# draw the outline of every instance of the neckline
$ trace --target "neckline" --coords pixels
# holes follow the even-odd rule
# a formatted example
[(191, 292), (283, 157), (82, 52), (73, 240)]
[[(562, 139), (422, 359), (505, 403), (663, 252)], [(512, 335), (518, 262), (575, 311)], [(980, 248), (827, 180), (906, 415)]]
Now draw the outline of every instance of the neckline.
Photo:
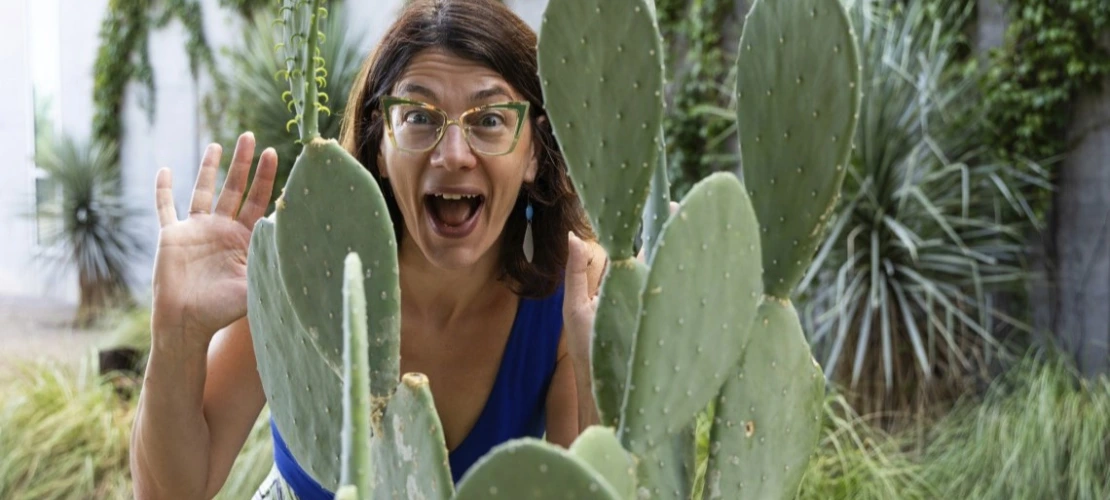
[(489, 392), (477, 419), (464, 437), (454, 449), (447, 450), (449, 457), (467, 446), (475, 432), (488, 418), (487, 414), (491, 411), (491, 404), (497, 391), (503, 384), (502, 380), (509, 351), (513, 344), (519, 336), (518, 331), (522, 314), (526, 307), (531, 301), (523, 297), (516, 296), (516, 310), (508, 338), (506, 340), (495, 377), (494, 383)]

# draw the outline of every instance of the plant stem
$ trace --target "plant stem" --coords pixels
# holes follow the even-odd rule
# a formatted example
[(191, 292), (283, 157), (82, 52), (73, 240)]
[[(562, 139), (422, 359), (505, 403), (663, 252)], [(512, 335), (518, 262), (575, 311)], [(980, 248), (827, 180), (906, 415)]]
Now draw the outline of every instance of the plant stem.
[(318, 86), (316, 78), (317, 66), (316, 51), (319, 38), (319, 17), (321, 0), (312, 0), (312, 9), (309, 16), (309, 27), (305, 35), (308, 43), (304, 76), (306, 80), (305, 105), (303, 112), (303, 126), (301, 130), (301, 136), (302, 142), (306, 143), (319, 137), (318, 120)]

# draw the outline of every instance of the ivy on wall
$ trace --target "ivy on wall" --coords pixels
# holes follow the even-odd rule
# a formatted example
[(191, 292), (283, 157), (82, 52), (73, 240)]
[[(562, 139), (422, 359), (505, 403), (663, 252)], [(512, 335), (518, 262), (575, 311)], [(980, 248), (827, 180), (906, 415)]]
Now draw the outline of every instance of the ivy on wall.
[(1076, 98), (1084, 91), (1096, 88), (1097, 84), (1110, 74), (1110, 52), (1099, 44), (1098, 36), (1110, 36), (1110, 0), (1005, 0), (1009, 24), (1004, 47), (993, 52), (985, 78), (985, 103), (993, 129), (990, 134), (994, 146), (1004, 156), (1014, 155), (1035, 160), (1041, 160), (1065, 153), (1069, 148), (1066, 135)]
[(724, 50), (722, 37), (729, 23), (736, 23), (730, 18), (735, 6), (734, 0), (656, 0), (659, 27), (663, 38), (671, 44), (667, 56), (667, 108), (664, 123), (664, 132), (667, 143), (667, 157), (673, 197), (679, 198), (697, 181), (715, 171), (736, 168), (736, 155), (730, 151), (731, 143), (728, 139), (735, 136), (734, 118), (705, 110), (728, 108), (732, 99), (734, 75), (731, 70), (735, 61), (734, 50)]
[[(122, 111), (127, 85), (135, 80), (148, 91), (142, 103), (149, 119), (153, 119), (156, 92), (149, 52), (149, 40), (152, 30), (163, 28), (175, 19), (180, 21), (187, 34), (186, 52), (189, 58), (191, 74), (196, 79), (201, 69), (215, 74), (215, 59), (204, 33), (201, 7), (197, 0), (166, 0), (158, 2), (160, 11), (156, 12), (152, 0), (110, 0), (107, 13), (99, 31), (100, 44), (94, 66), (94, 88), (93, 93), (94, 113), (92, 129), (93, 137), (102, 143), (117, 146), (122, 136)], [(110, 160), (118, 169), (118, 152)], [(215, 83), (219, 90), (223, 86), (217, 78)]]

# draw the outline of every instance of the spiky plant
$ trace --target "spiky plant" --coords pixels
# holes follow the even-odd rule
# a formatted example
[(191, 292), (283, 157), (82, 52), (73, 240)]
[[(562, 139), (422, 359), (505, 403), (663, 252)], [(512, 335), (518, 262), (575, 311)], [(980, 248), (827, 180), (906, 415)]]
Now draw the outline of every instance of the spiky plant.
[(801, 287), (813, 292), (806, 300), (806, 324), (828, 377), (856, 392), (853, 403), (862, 413), (919, 408), (931, 399), (952, 397), (992, 356), (1005, 354), (999, 330), (1025, 327), (1020, 320), (1008, 316), (994, 305), (992, 292), (1022, 285), (1027, 276), (1022, 263), (1024, 229), (1030, 227), (1032, 212), (1022, 194), (1048, 184), (1038, 166), (993, 163), (975, 143), (973, 78), (950, 70), (951, 39), (941, 36), (941, 25), (920, 6), (912, 2), (904, 11), (890, 12), (861, 1), (854, 9), (864, 55), (863, 99), (852, 159), (834, 222)]
[(120, 193), (118, 179), (112, 160), (116, 147), (95, 141), (82, 142), (66, 134), (56, 134), (50, 140), (39, 142), (35, 163), (46, 172), (48, 182), (59, 189), (61, 195), (56, 201), (39, 207), (37, 217), (53, 222), (55, 230), (42, 236), (43, 250), (39, 256), (54, 272), (75, 271), (78, 279), (79, 300), (75, 321), (80, 326), (88, 326), (113, 307), (130, 304), (130, 289), (133, 279), (129, 265), (145, 251), (136, 222), (140, 211), (130, 206)]
[[(251, 165), (256, 165), (261, 152), (270, 146), (276, 150), (279, 164), (270, 201), (277, 198), (302, 147), (297, 140), (297, 131), (286, 127), (293, 115), (292, 105), (280, 98), (290, 88), (285, 79), (274, 77), (279, 71), (285, 69), (284, 56), (274, 50), (276, 37), (274, 31), (275, 12), (268, 8), (255, 10), (249, 21), (242, 44), (230, 49), (228, 56), (232, 68), (228, 75), (230, 99), (228, 106), (229, 124), (220, 130), (220, 135), (233, 134), (221, 139), (222, 143), (233, 145), (240, 131), (248, 130), (254, 133), (257, 146), (255, 160)], [(344, 103), (359, 69), (365, 33), (349, 25), (343, 12), (342, 2), (333, 2), (330, 7), (331, 15), (322, 20), (321, 29), (325, 43), (319, 45), (328, 92), (331, 102)], [(323, 114), (319, 119), (319, 132), (322, 138), (338, 139), (340, 130), (340, 115)]]

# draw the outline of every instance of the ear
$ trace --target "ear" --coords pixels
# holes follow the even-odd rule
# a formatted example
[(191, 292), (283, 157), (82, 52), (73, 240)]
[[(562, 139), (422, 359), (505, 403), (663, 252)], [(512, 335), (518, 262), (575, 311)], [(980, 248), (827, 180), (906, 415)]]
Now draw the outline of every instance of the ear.
[[(529, 155), (528, 164), (525, 172), (524, 179), (525, 182), (530, 183), (534, 182), (539, 168), (539, 160), (534, 141), (529, 141)], [(541, 115), (536, 120), (536, 124), (537, 128), (546, 122), (546, 116)]]
[(384, 179), (388, 178), (388, 172), (385, 166), (384, 156), (383, 155), (380, 148), (377, 157), (377, 166), (380, 178)]

